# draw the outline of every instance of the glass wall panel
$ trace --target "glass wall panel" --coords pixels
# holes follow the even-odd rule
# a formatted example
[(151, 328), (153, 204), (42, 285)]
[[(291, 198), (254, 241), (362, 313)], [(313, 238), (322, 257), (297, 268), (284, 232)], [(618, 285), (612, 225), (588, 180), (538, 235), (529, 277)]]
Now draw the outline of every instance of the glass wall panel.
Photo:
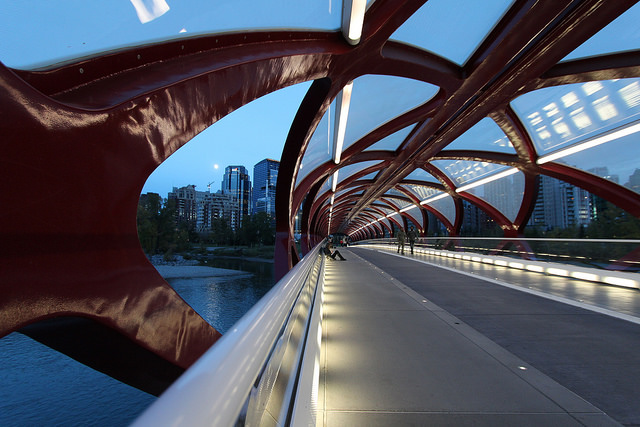
[(521, 96), (510, 103), (522, 120), (537, 149), (539, 155), (547, 154), (577, 143), (640, 119), (640, 79), (634, 78), (573, 84), (541, 89)]
[(299, 169), (296, 181), (296, 186), (312, 171), (320, 165), (332, 159), (331, 153), (333, 141), (335, 110), (335, 103), (332, 103), (330, 107), (324, 115), (310, 139), (308, 146)]
[(363, 151), (373, 151), (378, 150), (395, 151), (404, 141), (411, 131), (416, 125), (411, 125), (400, 130), (380, 140)]
[(437, 216), (432, 213), (433, 212), (428, 211), (427, 214), (428, 219), (428, 223), (427, 236), (448, 236), (448, 231), (444, 225)]
[(513, 0), (494, 0), (476, 1), (454, 0), (429, 0), (400, 27), (393, 33), (390, 39), (407, 43), (432, 52), (449, 60), (459, 65), (463, 65), (482, 42), (512, 4)]
[(516, 173), (467, 190), (470, 193), (483, 200), (495, 208), (499, 211), (512, 222), (514, 222), (520, 209), (524, 195), (525, 181), (525, 175), (521, 172)]
[(392, 76), (378, 75), (364, 75), (354, 80), (353, 85), (343, 149), (345, 149), (368, 133), (394, 118), (428, 101), (437, 93), (438, 87), (424, 82), (412, 79)]
[[(504, 232), (498, 224), (483, 210), (478, 207), (478, 206), (463, 199), (463, 215), (461, 231), (460, 232), (461, 236), (478, 236), (482, 237), (497, 236), (504, 236)], [(475, 246), (472, 250), (478, 250)]]
[(361, 162), (346, 166), (340, 169), (339, 170), (338, 179), (338, 183), (342, 182), (346, 179), (360, 171), (361, 171), (369, 167), (381, 163), (375, 159), (374, 161), (369, 161)]
[(446, 174), (457, 186), (461, 186), (502, 171), (508, 169), (508, 167), (503, 165), (493, 163), (461, 160), (436, 160), (431, 162), (435, 166)]
[(417, 168), (403, 179), (406, 180), (411, 180), (428, 182), (435, 183), (440, 183), (440, 181), (434, 176), (428, 172), (421, 168)]
[(425, 205), (433, 208), (442, 214), (451, 224), (455, 224), (455, 204), (452, 197), (448, 194), (445, 196), (437, 199)]
[(640, 194), (640, 133), (635, 133), (625, 137), (581, 151), (567, 156), (555, 161), (565, 163), (624, 186)]
[(446, 149), (455, 150), (480, 150), (507, 153), (515, 153), (513, 146), (508, 138), (496, 123), (490, 118), (486, 117), (479, 122), (447, 146)]
[(0, 60), (9, 67), (24, 68), (49, 64), (98, 52), (156, 41), (182, 38), (198, 35), (243, 30), (274, 29), (295, 29), (338, 30), (341, 25), (341, 4), (331, 0), (300, 1), (278, 0), (258, 2), (251, 0), (221, 0), (210, 2), (199, 0), (138, 0), (124, 1), (102, 0), (80, 1), (53, 1), (47, 0), (13, 1), (5, 0), (0, 2), (0, 26), (3, 42), (0, 46)]
[(562, 60), (564, 61), (606, 54), (640, 49), (640, 28), (637, 23), (640, 22), (640, 2), (632, 7), (619, 17), (597, 33), (575, 50)]
[[(584, 189), (554, 178), (546, 176), (541, 176), (540, 187), (533, 213), (525, 231), (525, 235), (536, 237), (540, 236), (551, 237), (619, 239), (638, 239), (640, 235), (640, 220), (631, 214)], [(627, 248), (624, 254), (609, 254), (614, 259), (625, 255), (629, 249)]]

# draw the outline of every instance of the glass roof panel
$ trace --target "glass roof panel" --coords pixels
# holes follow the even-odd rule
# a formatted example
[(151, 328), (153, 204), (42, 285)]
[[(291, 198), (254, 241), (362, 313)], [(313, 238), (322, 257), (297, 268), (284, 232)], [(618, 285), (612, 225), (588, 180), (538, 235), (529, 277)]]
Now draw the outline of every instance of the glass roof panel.
[(409, 184), (407, 184), (402, 186), (408, 189), (417, 196), (420, 201), (423, 201), (442, 193), (443, 192), (432, 187)]
[(408, 201), (391, 196), (384, 195), (383, 198), (387, 200), (393, 204), (399, 208), (397, 209), (402, 209), (410, 205), (413, 205), (413, 203)]
[(636, 120), (640, 119), (640, 78), (598, 81), (545, 88), (525, 94), (514, 100), (511, 104), (525, 125), (529, 134), (532, 138), (539, 155), (547, 154), (580, 142)]
[(376, 164), (381, 163), (377, 160), (372, 160), (374, 161), (369, 161), (361, 162), (350, 165), (344, 167), (339, 169), (338, 178), (338, 183), (344, 182), (343, 181), (356, 173)]
[(360, 178), (357, 180), (370, 180), (374, 179), (379, 172), (380, 171), (375, 171)]
[(200, 0), (140, 0), (120, 1), (104, 0), (80, 1), (56, 1), (42, 0), (20, 1), (1, 0), (0, 5), (0, 32), (3, 42), (0, 46), (0, 60), (7, 66), (18, 68), (30, 68), (88, 55), (98, 52), (148, 43), (155, 41), (182, 38), (196, 35), (244, 30), (277, 29), (294, 29), (337, 30), (341, 27), (341, 5), (331, 0), (300, 1), (278, 0), (258, 2), (251, 0), (219, 0), (211, 3)]
[(393, 33), (390, 39), (407, 43), (432, 52), (449, 60), (459, 65), (463, 65), (478, 47), (509, 8), (513, 2), (512, 0), (489, 0), (481, 1), (459, 0), (429, 0), (400, 27)]
[(428, 172), (421, 168), (417, 168), (407, 176), (403, 180), (411, 180), (428, 182), (435, 183), (440, 183), (440, 181), (434, 176)]
[[(380, 210), (381, 210), (387, 215), (393, 212), (395, 211), (391, 208), (390, 209), (386, 203), (385, 206), (380, 206), (379, 204), (372, 206), (374, 207)], [(383, 203), (385, 202), (380, 202)]]
[(424, 206), (429, 206), (441, 213), (451, 224), (455, 223), (455, 204), (452, 197), (448, 194), (444, 192), (441, 192), (430, 199), (432, 200)]
[(330, 160), (333, 140), (335, 109), (335, 103), (332, 103), (330, 107), (324, 115), (313, 134), (310, 140), (298, 172), (296, 183), (296, 187), (312, 171), (320, 165)]
[(640, 2), (630, 8), (623, 14), (613, 21), (568, 55), (561, 61), (565, 61), (606, 54), (640, 49), (640, 26), (637, 25), (640, 20)]
[(640, 133), (636, 133), (566, 156), (560, 158), (557, 162), (565, 163), (624, 186), (640, 194)]
[(392, 119), (428, 101), (437, 93), (438, 87), (429, 83), (407, 78), (383, 75), (364, 75), (354, 80), (353, 85), (344, 141), (343, 150), (371, 131)]
[(383, 194), (386, 196), (391, 196), (408, 197), (406, 194), (394, 188), (392, 188)]
[(430, 162), (442, 171), (454, 182), (457, 187), (489, 176), (507, 169), (508, 167), (503, 165), (486, 162), (455, 160), (437, 160)]
[(512, 222), (514, 222), (521, 206), (524, 195), (525, 179), (523, 172), (516, 173), (472, 188), (466, 191), (484, 200), (498, 210)]
[(380, 140), (374, 144), (368, 147), (365, 151), (373, 151), (378, 150), (395, 151), (406, 138), (415, 126), (416, 125), (411, 125), (400, 130)]
[(487, 117), (476, 124), (446, 147), (446, 149), (457, 150), (480, 150), (507, 153), (515, 153), (515, 149), (508, 138), (496, 123), (491, 118)]

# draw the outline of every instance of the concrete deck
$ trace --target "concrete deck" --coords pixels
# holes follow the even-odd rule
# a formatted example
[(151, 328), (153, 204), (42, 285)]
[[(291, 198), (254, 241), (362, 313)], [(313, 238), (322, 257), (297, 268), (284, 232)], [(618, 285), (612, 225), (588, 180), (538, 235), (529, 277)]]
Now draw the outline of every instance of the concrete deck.
[[(477, 311), (475, 317), (483, 319), (487, 330), (501, 330), (479, 311), (500, 312), (499, 307), (513, 307), (514, 300), (521, 297), (541, 299), (530, 318), (548, 317), (550, 324), (520, 322), (519, 327), (538, 331), (542, 338), (555, 321), (545, 304), (560, 304), (565, 310), (576, 311), (580, 309), (519, 292), (408, 259), (363, 249), (340, 249), (348, 261), (328, 261), (325, 273), (325, 302), (323, 324), (322, 372), (319, 398), (323, 416), (321, 426), (394, 426), (417, 425), (486, 426), (507, 425), (530, 426), (607, 426), (620, 424), (583, 398), (500, 345), (470, 324), (470, 315), (460, 308), (467, 303)], [(525, 336), (519, 340), (522, 346), (538, 348), (540, 344)], [(618, 413), (618, 420), (630, 425), (635, 421), (632, 414), (622, 418)], [(454, 304), (444, 309), (437, 299)], [(462, 291), (455, 284), (471, 287)], [(363, 258), (369, 258), (379, 269)], [(454, 309), (459, 296), (459, 308)], [(597, 336), (606, 332), (598, 329)]]

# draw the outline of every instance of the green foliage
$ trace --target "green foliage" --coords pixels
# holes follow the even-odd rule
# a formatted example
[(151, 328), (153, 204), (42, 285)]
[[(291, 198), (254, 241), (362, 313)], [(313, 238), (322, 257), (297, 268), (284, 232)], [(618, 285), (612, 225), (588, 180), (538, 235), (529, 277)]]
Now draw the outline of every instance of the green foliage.
[[(148, 193), (141, 196), (138, 207), (137, 218), (138, 236), (143, 249), (148, 255), (164, 254), (165, 258), (171, 259), (174, 253), (181, 253), (192, 251), (194, 246), (201, 253), (206, 253), (206, 244), (211, 244), (219, 246), (242, 245), (252, 247), (272, 246), (275, 242), (275, 229), (269, 216), (263, 212), (244, 217), (241, 228), (234, 233), (225, 219), (217, 218), (212, 220), (211, 231), (199, 234), (191, 221), (177, 221), (175, 201), (170, 200), (163, 204), (161, 197), (155, 193)], [(260, 252), (246, 254), (241, 250), (234, 256), (249, 256), (263, 257)], [(271, 258), (274, 253), (272, 248), (269, 255), (264, 257)]]
[(237, 239), (240, 244), (249, 246), (260, 245), (273, 245), (275, 241), (275, 231), (271, 225), (271, 218), (264, 212), (259, 212), (251, 216), (245, 216), (242, 221), (242, 226), (238, 233)]
[(190, 229), (188, 224), (179, 224), (177, 227), (175, 222), (176, 212), (175, 205), (172, 200), (163, 204), (159, 195), (155, 193), (149, 193), (141, 197), (138, 207), (137, 216), (138, 235), (143, 250), (148, 254), (163, 254), (170, 259), (175, 252), (190, 249)]

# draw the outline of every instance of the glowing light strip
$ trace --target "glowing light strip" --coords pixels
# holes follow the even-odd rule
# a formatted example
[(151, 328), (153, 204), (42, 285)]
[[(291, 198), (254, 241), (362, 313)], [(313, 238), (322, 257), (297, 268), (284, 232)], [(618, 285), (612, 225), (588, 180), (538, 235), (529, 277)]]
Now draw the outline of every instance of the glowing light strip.
[(640, 132), (640, 123), (633, 123), (635, 124), (628, 125), (601, 135), (577, 145), (549, 154), (538, 158), (536, 162), (538, 164), (543, 164), (566, 156), (580, 152), (587, 149), (592, 148), (598, 145), (612, 141), (635, 133)]
[(352, 45), (357, 45), (360, 41), (362, 33), (363, 24), (366, 7), (366, 0), (344, 0), (343, 4), (342, 27), (342, 32), (348, 43)]
[(520, 170), (516, 168), (511, 168), (507, 170), (493, 175), (488, 177), (463, 186), (457, 188), (455, 192), (463, 192), (475, 187), (480, 186), (511, 175), (516, 173)]
[(428, 199), (426, 199), (420, 202), (421, 206), (422, 205), (428, 204), (433, 202), (447, 197), (448, 195), (447, 193), (443, 193)]
[(407, 211), (418, 207), (419, 206), (413, 205), (409, 205), (411, 206), (408, 206), (404, 208), (399, 211), (401, 213), (403, 213)]
[(339, 164), (344, 143), (344, 139), (346, 131), (351, 95), (353, 86), (353, 82), (349, 82), (343, 89), (338, 96), (336, 100), (336, 114), (338, 126), (335, 128), (333, 150), (333, 159), (335, 164)]
[(338, 179), (338, 170), (336, 170), (332, 176), (332, 178), (331, 191), (335, 193), (337, 185)]

